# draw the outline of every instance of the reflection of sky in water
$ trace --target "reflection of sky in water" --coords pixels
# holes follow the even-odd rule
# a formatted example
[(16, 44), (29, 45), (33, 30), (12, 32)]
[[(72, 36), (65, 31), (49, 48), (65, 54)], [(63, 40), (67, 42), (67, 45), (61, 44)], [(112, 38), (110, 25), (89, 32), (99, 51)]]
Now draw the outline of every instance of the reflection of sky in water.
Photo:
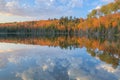
[(92, 57), (86, 52), (86, 48), (77, 48), (73, 50), (68, 50), (58, 48), (60, 47), (53, 48), (55, 47), (40, 46), (36, 46), (28, 45), (30, 46), (25, 45), (15, 44), (10, 44), (0, 43), (0, 80), (118, 80), (120, 79), (119, 74), (120, 76), (120, 68), (114, 69), (109, 65), (104, 63), (99, 60)]

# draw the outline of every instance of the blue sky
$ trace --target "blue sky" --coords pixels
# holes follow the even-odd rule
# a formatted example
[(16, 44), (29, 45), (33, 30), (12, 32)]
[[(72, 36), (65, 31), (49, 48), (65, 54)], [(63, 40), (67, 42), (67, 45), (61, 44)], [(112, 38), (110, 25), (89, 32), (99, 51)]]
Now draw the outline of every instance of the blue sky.
[(82, 17), (85, 18), (87, 15), (91, 10), (101, 6), (109, 3), (113, 1), (114, 0), (0, 0), (0, 23), (11, 22), (27, 21), (32, 20), (38, 20), (52, 18), (60, 18), (62, 16), (74, 16), (80, 18), (78, 17)]

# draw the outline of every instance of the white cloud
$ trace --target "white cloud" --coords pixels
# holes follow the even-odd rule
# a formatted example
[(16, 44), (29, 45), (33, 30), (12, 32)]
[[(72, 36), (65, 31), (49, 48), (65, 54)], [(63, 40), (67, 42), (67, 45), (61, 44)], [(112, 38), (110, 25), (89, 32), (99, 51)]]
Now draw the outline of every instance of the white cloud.
[(100, 9), (102, 7), (98, 5), (98, 7), (97, 5), (95, 9)]
[[(96, 1), (82, 0), (0, 0), (0, 22), (3, 22), (18, 21), (33, 20), (53, 18), (58, 18), (62, 16), (75, 16), (79, 17), (79, 15), (85, 17), (86, 16), (80, 15), (80, 13), (81, 11), (85, 13), (86, 9), (89, 9), (87, 8), (91, 7), (91, 9), (95, 8), (95, 6), (99, 5), (103, 5), (103, 3), (107, 3), (112, 1), (114, 0), (100, 0)], [(87, 15), (87, 11), (86, 14), (83, 15)], [(9, 13), (9, 17), (8, 15)], [(82, 7), (83, 6), (85, 7)], [(80, 10), (77, 10), (78, 9)]]
[(8, 1), (2, 0), (0, 0), (0, 13), (7, 13), (20, 16), (24, 16), (35, 17), (41, 17), (39, 18), (43, 17), (43, 18), (51, 16), (64, 15), (68, 13), (68, 11), (69, 13), (71, 9), (77, 7), (81, 7), (83, 0), (34, 0), (34, 2), (35, 4), (31, 6), (31, 3), (28, 3), (30, 4), (23, 2), (25, 3), (21, 2), (24, 0), (8, 0), (10, 1), (6, 0)]
[(17, 6), (17, 2), (13, 1), (9, 2), (7, 2), (5, 6), (9, 8), (10, 7), (14, 8), (12, 7)]
[(101, 0), (104, 2), (113, 2), (115, 0)]
[(22, 16), (24, 17), (20, 16), (16, 16), (9, 13), (0, 13), (0, 23), (10, 22), (14, 22), (18, 21), (18, 22), (32, 20), (36, 20), (36, 18), (32, 17), (26, 17)]

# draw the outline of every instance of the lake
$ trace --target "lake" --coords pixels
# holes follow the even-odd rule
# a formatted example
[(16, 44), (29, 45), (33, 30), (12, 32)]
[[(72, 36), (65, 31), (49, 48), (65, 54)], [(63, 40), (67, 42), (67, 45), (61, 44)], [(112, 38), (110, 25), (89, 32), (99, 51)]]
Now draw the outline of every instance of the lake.
[(29, 35), (25, 36), (7, 35), (5, 36), (0, 36), (0, 80), (120, 80), (120, 39), (115, 37), (110, 39), (104, 37), (100, 38), (94, 38), (83, 36), (62, 36), (56, 35), (58, 36), (31, 36)]

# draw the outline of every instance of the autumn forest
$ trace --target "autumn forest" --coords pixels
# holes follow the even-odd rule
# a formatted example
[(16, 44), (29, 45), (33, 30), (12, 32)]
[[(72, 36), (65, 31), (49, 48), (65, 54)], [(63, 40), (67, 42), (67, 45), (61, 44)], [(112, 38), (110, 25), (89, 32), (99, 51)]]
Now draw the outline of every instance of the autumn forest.
[(95, 9), (90, 12), (92, 13), (89, 13), (87, 18), (78, 18), (70, 16), (71, 17), (62, 17), (59, 19), (55, 19), (57, 18), (52, 19), (36, 21), (19, 22), (9, 23), (4, 23), (0, 24), (0, 33), (2, 34), (6, 33), (19, 34), (37, 34), (64, 34), (71, 35), (69, 34), (76, 35), (90, 35), (99, 36), (103, 35), (108, 36), (110, 35), (119, 36), (120, 30), (120, 1), (118, 0), (116, 0), (113, 2), (103, 6), (99, 9)]

